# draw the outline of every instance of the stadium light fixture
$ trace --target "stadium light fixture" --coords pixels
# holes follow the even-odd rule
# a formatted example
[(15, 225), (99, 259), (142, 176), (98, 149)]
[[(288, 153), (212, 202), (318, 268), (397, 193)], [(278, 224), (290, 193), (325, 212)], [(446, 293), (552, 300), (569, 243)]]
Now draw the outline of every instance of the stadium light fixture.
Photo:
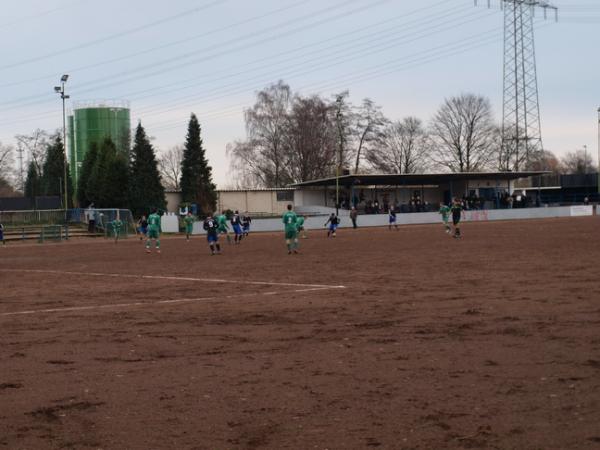
[(63, 83), (67, 81), (69, 77), (69, 75), (67, 74), (63, 74), (61, 78), (61, 82), (63, 82)]

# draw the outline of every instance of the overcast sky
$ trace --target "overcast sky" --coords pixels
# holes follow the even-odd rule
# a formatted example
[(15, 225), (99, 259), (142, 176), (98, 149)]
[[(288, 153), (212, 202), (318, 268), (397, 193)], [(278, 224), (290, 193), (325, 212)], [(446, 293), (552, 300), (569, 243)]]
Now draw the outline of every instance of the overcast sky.
[[(184, 141), (189, 114), (194, 111), (200, 119), (205, 147), (220, 188), (232, 183), (225, 151), (227, 143), (245, 137), (243, 110), (253, 103), (255, 92), (282, 78), (296, 93), (330, 95), (348, 89), (355, 105), (367, 96), (380, 105), (391, 120), (415, 115), (427, 121), (446, 97), (470, 91), (490, 98), (500, 122), (502, 99), (502, 34), (503, 16), (495, 0), (493, 9), (487, 9), (485, 0), (476, 8), (471, 0), (177, 0), (21, 0), (17, 2), (4, 2), (0, 19), (0, 87), (0, 142), (13, 145), (15, 134), (28, 133), (37, 128), (52, 130), (62, 127), (61, 102), (53, 90), (63, 72), (71, 75), (66, 88), (73, 102), (110, 99), (130, 100), (133, 127), (140, 119), (159, 152)], [(600, 0), (557, 0), (553, 3), (560, 8), (559, 21), (538, 19), (536, 42), (543, 140), (546, 148), (560, 155), (585, 146), (597, 157), (597, 109), (600, 105), (600, 66), (599, 49)]]

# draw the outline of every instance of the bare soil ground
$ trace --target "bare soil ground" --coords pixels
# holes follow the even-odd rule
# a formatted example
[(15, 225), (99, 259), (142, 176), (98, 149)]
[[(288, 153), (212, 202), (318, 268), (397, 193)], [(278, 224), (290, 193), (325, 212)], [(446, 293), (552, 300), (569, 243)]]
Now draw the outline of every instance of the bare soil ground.
[(133, 238), (115, 245), (106, 241), (76, 241), (70, 243), (0, 247), (0, 448), (205, 449), (438, 449), (442, 448), (531, 449), (589, 449), (600, 447), (600, 281), (600, 218), (464, 224), (462, 241), (451, 239), (439, 226), (404, 227), (398, 232), (385, 229), (341, 230), (335, 239), (325, 239), (325, 232), (311, 232), (301, 243), (301, 255), (286, 255), (282, 234), (253, 234), (239, 246), (224, 245), (224, 255), (211, 257), (202, 237), (164, 239), (162, 253), (146, 255), (140, 242)]

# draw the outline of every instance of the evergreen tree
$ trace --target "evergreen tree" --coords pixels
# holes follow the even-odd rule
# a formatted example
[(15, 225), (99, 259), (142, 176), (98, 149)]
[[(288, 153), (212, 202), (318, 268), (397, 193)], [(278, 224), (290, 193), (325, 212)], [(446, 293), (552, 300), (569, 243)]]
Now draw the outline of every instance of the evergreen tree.
[(166, 207), (164, 186), (162, 185), (154, 150), (140, 122), (136, 130), (133, 148), (131, 153), (129, 173), (129, 207), (135, 216), (147, 213), (150, 209), (155, 207), (164, 210)]
[(125, 207), (127, 202), (127, 162), (125, 156), (117, 152), (115, 145), (111, 139), (107, 138), (100, 146), (91, 171), (86, 184), (86, 196), (89, 202), (93, 202), (97, 207), (106, 208), (114, 208)]
[(212, 182), (212, 169), (208, 164), (202, 144), (200, 125), (195, 114), (192, 114), (189, 122), (183, 157), (181, 175), (181, 180), (182, 200), (187, 203), (196, 203), (203, 213), (214, 211), (216, 204), (216, 187)]
[(87, 152), (81, 167), (78, 179), (77, 194), (79, 205), (83, 207), (87, 206), (93, 201), (91, 197), (88, 196), (87, 191), (87, 184), (90, 177), (98, 155), (98, 148), (97, 143), (93, 142)]
[[(41, 181), (42, 195), (53, 196), (60, 196), (62, 199), (64, 195), (63, 191), (64, 189), (65, 153), (64, 146), (60, 135), (58, 133), (46, 149), (46, 156), (42, 172)], [(67, 190), (69, 202), (68, 208), (72, 205), (73, 188), (68, 166), (67, 167)]]
[(25, 182), (24, 193), (25, 197), (32, 199), (42, 194), (41, 189), (41, 182), (39, 174), (35, 164), (32, 160), (28, 165), (27, 177)]

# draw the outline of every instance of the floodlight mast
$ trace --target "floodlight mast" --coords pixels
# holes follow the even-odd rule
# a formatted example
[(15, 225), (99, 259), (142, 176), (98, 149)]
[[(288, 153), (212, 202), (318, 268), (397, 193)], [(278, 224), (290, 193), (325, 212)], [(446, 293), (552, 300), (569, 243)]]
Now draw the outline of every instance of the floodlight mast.
[(63, 177), (64, 181), (64, 198), (65, 220), (67, 220), (67, 216), (66, 213), (68, 209), (68, 194), (67, 171), (68, 162), (67, 155), (66, 132), (66, 119), (65, 100), (70, 98), (70, 96), (65, 94), (65, 84), (69, 78), (69, 74), (63, 74), (60, 79), (62, 85), (54, 87), (54, 91), (59, 94), (62, 100), (63, 131), (63, 142), (64, 154), (63, 169), (64, 175)]

